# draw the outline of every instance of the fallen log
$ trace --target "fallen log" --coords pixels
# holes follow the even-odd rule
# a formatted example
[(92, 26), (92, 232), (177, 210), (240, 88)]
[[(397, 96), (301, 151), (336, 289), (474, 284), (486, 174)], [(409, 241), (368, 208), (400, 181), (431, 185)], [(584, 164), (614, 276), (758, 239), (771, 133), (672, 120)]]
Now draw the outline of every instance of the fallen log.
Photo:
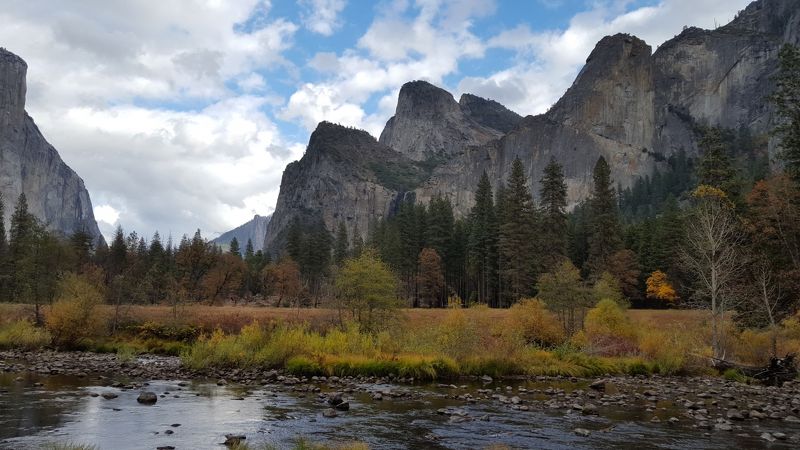
[(774, 386), (780, 386), (785, 382), (797, 378), (798, 372), (796, 364), (796, 355), (791, 353), (782, 358), (776, 357), (770, 358), (770, 362), (766, 367), (762, 366), (751, 366), (739, 364), (726, 360), (712, 357), (712, 366), (722, 373), (730, 369), (736, 369), (746, 376), (753, 378), (767, 385)]

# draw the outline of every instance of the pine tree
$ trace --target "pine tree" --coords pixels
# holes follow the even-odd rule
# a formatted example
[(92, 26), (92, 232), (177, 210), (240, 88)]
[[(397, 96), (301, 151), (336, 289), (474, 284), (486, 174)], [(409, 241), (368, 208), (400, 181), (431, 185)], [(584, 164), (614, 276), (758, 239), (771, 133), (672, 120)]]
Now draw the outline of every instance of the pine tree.
[(72, 255), (74, 259), (73, 269), (80, 274), (83, 269), (90, 261), (93, 248), (93, 239), (91, 235), (82, 229), (73, 233), (70, 238), (70, 246), (72, 251)]
[(241, 258), (241, 254), (240, 247), (237, 237), (233, 237), (229, 245), (229, 253), (236, 256)]
[(541, 254), (544, 259), (546, 271), (552, 270), (565, 257), (567, 249), (567, 216), (566, 212), (567, 200), (567, 188), (564, 178), (563, 167), (552, 157), (545, 169), (541, 182), (540, 194), (541, 198), (541, 232), (540, 236), (541, 248)]
[(254, 249), (252, 241), (252, 239), (248, 238), (245, 249), (245, 260), (249, 262), (250, 261), (251, 261), (254, 256)]
[(595, 166), (593, 173), (593, 195), (590, 201), (590, 223), (589, 248), (588, 258), (586, 262), (587, 269), (591, 277), (595, 279), (608, 269), (609, 257), (622, 248), (622, 240), (618, 214), (617, 200), (610, 175), (610, 168), (605, 159), (601, 156)]
[(127, 262), (128, 244), (124, 236), (124, 233), (122, 227), (118, 225), (113, 239), (109, 249), (109, 264), (107, 269), (109, 280), (115, 276), (120, 275), (124, 272)]
[(341, 266), (341, 265), (348, 256), (348, 244), (349, 246), (347, 230), (344, 222), (340, 222), (337, 232), (334, 248), (334, 260), (337, 266)]
[(532, 292), (537, 274), (534, 269), (534, 256), (535, 222), (533, 201), (527, 182), (522, 163), (517, 157), (512, 164), (512, 170), (507, 183), (503, 208), (503, 215), (499, 228), (499, 242), (498, 247), (502, 264), (501, 273), (508, 286), (510, 297), (506, 303), (511, 303)]
[(302, 244), (303, 233), (299, 218), (295, 216), (289, 226), (287, 233), (287, 238), (286, 251), (293, 260), (299, 264), (302, 258), (302, 252), (303, 242)]
[(496, 285), (497, 247), (497, 226), (492, 189), (488, 176), (484, 171), (478, 184), (475, 196), (475, 204), (470, 212), (469, 221), (470, 225), (468, 241), (470, 268), (470, 273), (477, 283), (477, 291), (478, 301), (496, 306), (493, 301), (493, 290)]
[(790, 44), (785, 44), (779, 54), (780, 62), (780, 70), (776, 80), (777, 87), (771, 98), (776, 107), (777, 113), (781, 120), (774, 132), (781, 140), (781, 157), (784, 162), (786, 171), (796, 182), (800, 182), (800, 48)]
[(698, 185), (704, 185), (711, 186), (722, 190), (732, 199), (738, 199), (740, 192), (737, 179), (737, 172), (733, 165), (733, 162), (727, 150), (723, 141), (721, 131), (717, 128), (710, 128), (705, 131), (699, 144), (702, 154), (697, 170)]

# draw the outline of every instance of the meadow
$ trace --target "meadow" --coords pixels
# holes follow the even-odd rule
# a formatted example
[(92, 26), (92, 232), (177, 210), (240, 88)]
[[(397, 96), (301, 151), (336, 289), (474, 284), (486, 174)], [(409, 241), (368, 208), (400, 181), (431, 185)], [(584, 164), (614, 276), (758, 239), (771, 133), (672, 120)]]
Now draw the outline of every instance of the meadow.
[[(557, 317), (536, 300), (526, 300), (508, 309), (491, 309), (486, 307), (396, 310), (381, 331), (363, 332), (355, 322), (340, 322), (339, 310), (318, 308), (279, 308), (236, 306), (184, 306), (177, 309), (166, 306), (129, 306), (120, 311), (108, 305), (98, 306), (90, 333), (75, 341), (74, 349), (101, 352), (115, 352), (123, 359), (143, 352), (180, 355), (184, 364), (193, 369), (216, 368), (274, 368), (301, 375), (358, 375), (393, 376), (420, 379), (448, 379), (460, 376), (558, 375), (583, 377), (616, 374), (704, 375), (714, 373), (709, 364), (711, 354), (708, 312), (695, 310), (637, 310), (620, 308), (612, 302), (602, 302), (586, 312), (581, 331), (566, 337)], [(32, 306), (17, 304), (0, 304), (0, 348), (36, 349), (54, 346), (53, 332), (49, 327), (34, 327), (30, 321)], [(743, 364), (760, 365), (767, 363), (773, 334), (765, 330), (738, 329), (732, 324), (726, 325), (727, 345), (731, 359)], [(779, 354), (800, 350), (800, 321), (791, 317), (777, 330)], [(110, 331), (112, 321), (116, 323), (115, 331)]]

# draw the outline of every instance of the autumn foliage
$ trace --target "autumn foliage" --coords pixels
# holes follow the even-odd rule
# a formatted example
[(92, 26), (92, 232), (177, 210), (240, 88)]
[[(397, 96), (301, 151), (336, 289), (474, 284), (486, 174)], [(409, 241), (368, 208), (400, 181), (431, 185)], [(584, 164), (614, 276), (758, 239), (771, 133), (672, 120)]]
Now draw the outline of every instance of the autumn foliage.
[(646, 281), (647, 293), (648, 298), (660, 300), (669, 303), (677, 302), (678, 298), (676, 291), (669, 282), (665, 273), (659, 270), (655, 270)]

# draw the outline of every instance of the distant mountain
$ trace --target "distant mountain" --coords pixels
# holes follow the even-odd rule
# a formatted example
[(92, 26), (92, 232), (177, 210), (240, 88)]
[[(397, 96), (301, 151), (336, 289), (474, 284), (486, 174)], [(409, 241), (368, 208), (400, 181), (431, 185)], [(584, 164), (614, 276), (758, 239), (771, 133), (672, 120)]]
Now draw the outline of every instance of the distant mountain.
[[(785, 43), (800, 44), (800, 0), (759, 0), (752, 3), (731, 22), (712, 31), (688, 27), (655, 51), (638, 37), (622, 34), (604, 37), (596, 45), (571, 87), (546, 114), (522, 118), (496, 102), (465, 93), (457, 103), (451, 94), (424, 81), (409, 82), (401, 88), (395, 115), (387, 123), (378, 142), (363, 131), (322, 123), (312, 135), (303, 158), (286, 166), (275, 211), (267, 231), (266, 246), (275, 251), (282, 245), (286, 227), (297, 216), (306, 224), (323, 223), (332, 234), (343, 221), (351, 237), (355, 231), (365, 237), (371, 222), (393, 214), (401, 200), (412, 198), (424, 203), (437, 194), (450, 198), (456, 215), (463, 217), (473, 205), (476, 183), (485, 170), (495, 188), (508, 177), (515, 157), (522, 161), (536, 197), (544, 167), (552, 157), (564, 167), (569, 201), (573, 206), (591, 193), (593, 167), (601, 155), (610, 163), (614, 182), (624, 188), (665, 165), (668, 158), (684, 150), (690, 157), (697, 156), (700, 126), (707, 125), (732, 129), (747, 128), (753, 136), (767, 136), (774, 124), (774, 109), (765, 97), (773, 90), (779, 50)], [(771, 140), (768, 148), (774, 152), (775, 142)]]
[(263, 249), (267, 226), (272, 216), (265, 216), (255, 215), (253, 219), (234, 229), (224, 233), (212, 241), (214, 243), (226, 249), (235, 237), (239, 243), (241, 251), (244, 252), (248, 239), (252, 240), (253, 247), (255, 251)]
[(91, 201), (82, 179), (68, 166), (63, 162), (55, 148), (47, 142), (32, 119), (25, 110), (27, 64), (18, 56), (0, 47), (0, 191), (3, 197), (6, 211), (5, 218), (7, 228), (19, 195), (24, 192), (31, 212), (50, 230), (67, 235), (82, 229), (97, 239), (103, 239), (94, 217)]

